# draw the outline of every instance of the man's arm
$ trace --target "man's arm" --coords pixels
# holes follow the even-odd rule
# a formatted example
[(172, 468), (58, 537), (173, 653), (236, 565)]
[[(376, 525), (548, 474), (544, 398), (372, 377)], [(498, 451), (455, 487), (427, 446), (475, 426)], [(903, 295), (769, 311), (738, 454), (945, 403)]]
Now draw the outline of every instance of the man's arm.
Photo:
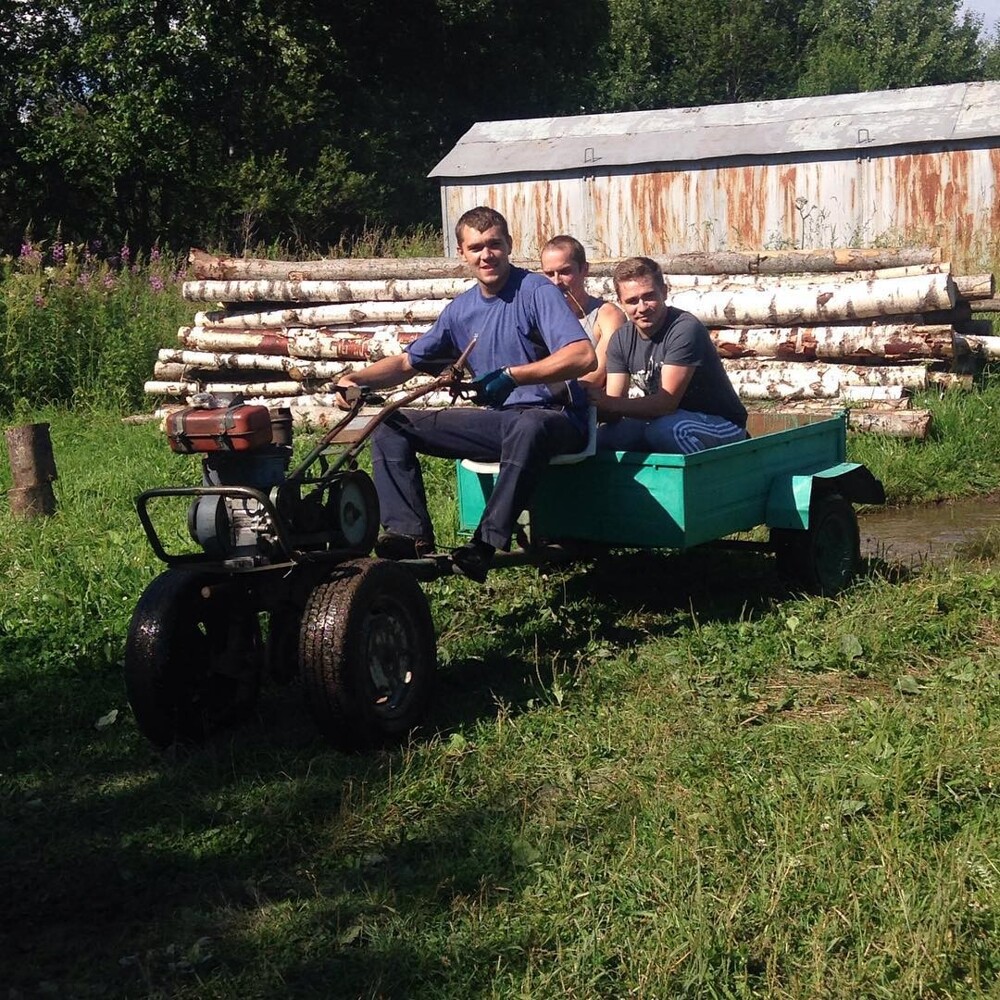
[(649, 420), (672, 413), (677, 410), (695, 370), (693, 366), (663, 365), (661, 369), (661, 387), (656, 393), (632, 399), (628, 397), (629, 375), (622, 373), (609, 374), (604, 391), (596, 387), (588, 387), (588, 397), (593, 404), (597, 405), (602, 416), (608, 418), (626, 417)]
[(594, 326), (594, 330), (597, 341), (595, 349), (597, 360), (597, 368), (579, 380), (586, 385), (603, 386), (607, 375), (607, 353), (612, 334), (627, 321), (621, 309), (612, 303), (605, 303), (598, 312)]
[(511, 376), (518, 385), (538, 384), (570, 380), (594, 370), (597, 365), (596, 352), (588, 339), (582, 339), (565, 345), (544, 358), (527, 364), (508, 367)]

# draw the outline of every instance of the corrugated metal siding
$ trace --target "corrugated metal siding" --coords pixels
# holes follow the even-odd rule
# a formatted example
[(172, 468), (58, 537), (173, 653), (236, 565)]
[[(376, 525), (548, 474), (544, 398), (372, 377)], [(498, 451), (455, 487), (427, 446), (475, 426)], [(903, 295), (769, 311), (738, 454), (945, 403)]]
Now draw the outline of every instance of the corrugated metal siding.
[(966, 248), (974, 233), (1000, 229), (1000, 148), (959, 149), (867, 151), (865, 156), (764, 163), (686, 163), (682, 169), (631, 171), (624, 169), (578, 176), (492, 178), (492, 183), (443, 184), (442, 197), (448, 252), (455, 252), (453, 225), (462, 211), (477, 204), (490, 204), (509, 218), (517, 255), (532, 259), (549, 236), (565, 231), (578, 236), (594, 257), (619, 257), (637, 253), (661, 253), (742, 248), (813, 247), (870, 243), (877, 239), (920, 236), (951, 249)]

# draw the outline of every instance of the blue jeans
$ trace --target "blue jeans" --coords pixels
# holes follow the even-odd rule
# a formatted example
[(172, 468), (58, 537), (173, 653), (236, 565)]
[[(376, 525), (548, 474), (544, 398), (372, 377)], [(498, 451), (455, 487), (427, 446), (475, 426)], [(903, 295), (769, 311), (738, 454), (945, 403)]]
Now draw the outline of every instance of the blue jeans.
[(439, 410), (401, 409), (377, 429), (372, 439), (373, 476), (379, 497), (382, 524), (387, 530), (433, 541), (434, 534), (428, 511), (418, 453), (453, 459), (467, 458), (483, 462), (499, 462), (499, 471), (493, 492), (486, 505), (474, 537), (497, 548), (507, 548), (518, 517), (526, 507), (538, 475), (554, 455), (581, 450), (586, 439), (578, 417), (566, 410), (536, 406), (514, 406), (500, 409), (478, 408), (455, 408)]
[(743, 440), (748, 436), (745, 429), (720, 416), (681, 410), (650, 420), (624, 417), (612, 423), (603, 424), (598, 428), (597, 445), (599, 449), (620, 451), (653, 452), (672, 454), (689, 454), (720, 445)]

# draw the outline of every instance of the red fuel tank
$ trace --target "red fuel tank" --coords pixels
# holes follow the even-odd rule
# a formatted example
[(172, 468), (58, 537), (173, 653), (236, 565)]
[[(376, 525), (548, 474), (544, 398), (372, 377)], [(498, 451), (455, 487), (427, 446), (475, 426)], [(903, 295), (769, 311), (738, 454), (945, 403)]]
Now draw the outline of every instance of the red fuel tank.
[(271, 414), (267, 407), (241, 404), (225, 408), (188, 407), (171, 413), (166, 419), (166, 428), (171, 450), (183, 454), (249, 451), (272, 442)]

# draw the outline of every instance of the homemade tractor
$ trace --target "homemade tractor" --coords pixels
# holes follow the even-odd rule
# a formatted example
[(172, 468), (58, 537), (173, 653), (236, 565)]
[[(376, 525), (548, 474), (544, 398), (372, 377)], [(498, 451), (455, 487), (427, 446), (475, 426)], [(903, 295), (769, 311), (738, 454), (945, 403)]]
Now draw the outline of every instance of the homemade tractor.
[[(380, 409), (348, 444), (364, 403), (382, 403), (366, 389), (348, 390), (346, 414), (291, 472), (291, 422), (286, 413), (234, 403), (189, 407), (168, 418), (171, 448), (203, 457), (203, 485), (149, 490), (137, 497), (137, 510), (153, 549), (169, 568), (148, 586), (134, 612), (126, 642), (125, 673), (128, 696), (141, 731), (158, 746), (196, 742), (246, 715), (253, 708), (262, 676), (289, 679), (298, 671), (308, 707), (325, 737), (340, 749), (366, 748), (403, 736), (419, 724), (430, 697), (437, 650), (429, 607), (419, 582), (455, 572), (449, 555), (437, 555), (395, 563), (369, 557), (379, 526), (379, 506), (372, 480), (358, 468), (357, 457), (378, 424), (425, 393), (447, 388), (455, 398), (467, 394), (463, 357), (436, 379)], [(555, 457), (538, 479), (513, 552), (497, 552), (494, 566), (562, 561), (620, 548), (687, 549), (707, 543), (773, 552), (778, 570), (794, 588), (833, 595), (852, 582), (860, 559), (855, 503), (884, 503), (883, 485), (862, 465), (846, 461), (847, 412), (831, 417), (799, 416), (751, 423), (749, 439), (685, 456), (593, 451), (593, 434), (583, 453)], [(457, 464), (459, 528), (471, 532), (478, 523), (495, 483), (496, 465), (466, 461)], [(187, 504), (187, 534), (199, 550), (169, 554), (150, 517), (150, 504), (177, 497)], [(767, 542), (732, 537), (762, 525), (769, 529)]]
[[(360, 418), (363, 405), (384, 402), (365, 389), (347, 389), (345, 414), (292, 471), (291, 421), (289, 412), (207, 398), (168, 417), (167, 433), (174, 452), (202, 455), (202, 485), (151, 489), (136, 498), (138, 515), (154, 552), (169, 567), (147, 587), (134, 610), (127, 636), (124, 667), (127, 694), (140, 730), (157, 746), (198, 742), (252, 711), (263, 675), (290, 680), (298, 668), (308, 707), (324, 736), (339, 749), (363, 749), (406, 734), (421, 718), (430, 695), (436, 662), (436, 643), (428, 602), (414, 574), (393, 563), (368, 557), (379, 529), (379, 506), (372, 479), (356, 465), (358, 456), (377, 426), (398, 409), (437, 389), (461, 393), (465, 355), (439, 377), (385, 406), (363, 426), (353, 442), (334, 452), (331, 443)], [(168, 552), (149, 509), (167, 497), (187, 501), (187, 533), (201, 551)]]

